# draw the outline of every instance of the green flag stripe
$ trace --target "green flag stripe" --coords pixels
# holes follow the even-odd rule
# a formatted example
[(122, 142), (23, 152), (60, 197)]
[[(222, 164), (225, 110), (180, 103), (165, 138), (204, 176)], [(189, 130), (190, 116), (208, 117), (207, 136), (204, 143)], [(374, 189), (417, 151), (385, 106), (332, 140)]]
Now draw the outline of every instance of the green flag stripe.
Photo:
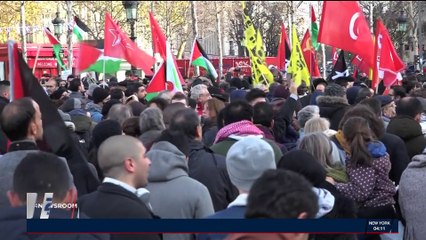
[(311, 25), (311, 37), (313, 46), (315, 50), (319, 50), (318, 49), (320, 45), (317, 40), (318, 36), (318, 26), (316, 22), (313, 22)]
[(73, 32), (76, 36), (79, 41), (82, 41), (83, 40), (83, 36), (81, 31), (82, 31), (76, 24), (73, 29)]
[(66, 68), (60, 56), (61, 45), (59, 44), (55, 44), (54, 46), (53, 44), (53, 49), (58, 63), (63, 69), (67, 69)]
[(101, 59), (100, 59), (92, 65), (87, 69), (83, 71), (94, 71), (99, 73), (103, 73), (104, 71), (104, 60), (105, 62), (105, 73), (115, 73), (119, 71), (120, 70), (121, 60), (115, 61), (117, 60), (105, 59), (107, 60)]
[(214, 68), (214, 67), (210, 61), (204, 57), (200, 57), (196, 59), (192, 62), (192, 65), (197, 66), (203, 67), (205, 69), (212, 75), (215, 77), (217, 77), (217, 74), (215, 69)]
[(152, 99), (158, 96), (159, 92), (154, 92), (152, 93), (147, 93), (147, 96), (146, 94), (145, 98), (148, 102)]

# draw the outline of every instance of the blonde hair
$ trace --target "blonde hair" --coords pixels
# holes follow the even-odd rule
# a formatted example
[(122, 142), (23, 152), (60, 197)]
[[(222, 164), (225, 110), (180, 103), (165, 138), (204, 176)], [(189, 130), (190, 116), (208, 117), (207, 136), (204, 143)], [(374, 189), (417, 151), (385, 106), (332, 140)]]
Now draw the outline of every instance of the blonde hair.
[(329, 129), (330, 127), (330, 122), (325, 118), (310, 118), (306, 123), (304, 129), (304, 133), (307, 134), (317, 132), (323, 132)]

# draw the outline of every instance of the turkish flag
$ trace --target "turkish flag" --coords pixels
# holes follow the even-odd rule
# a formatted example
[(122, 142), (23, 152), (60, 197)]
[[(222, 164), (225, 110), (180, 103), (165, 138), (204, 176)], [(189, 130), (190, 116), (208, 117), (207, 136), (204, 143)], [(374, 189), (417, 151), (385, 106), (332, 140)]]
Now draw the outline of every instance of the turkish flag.
[(338, 56), (340, 55), (338, 55), (336, 47), (332, 47), (332, 62), (334, 66), (335, 64), (338, 59)]
[(112, 19), (109, 13), (106, 13), (105, 21), (104, 38), (104, 56), (106, 56), (125, 59), (132, 65), (141, 69), (147, 74), (149, 75), (153, 74), (151, 68), (155, 63), (154, 58), (145, 52), (138, 48), (138, 47), (119, 27)]
[(374, 88), (379, 83), (378, 79), (383, 79), (384, 86), (387, 87), (394, 85), (397, 79), (402, 81), (402, 77), (400, 73), (405, 67), (404, 63), (399, 57), (395, 49), (391, 39), (389, 35), (388, 31), (379, 18), (376, 25), (376, 43), (375, 48), (376, 64), (374, 69), (373, 86)]
[(319, 42), (345, 50), (357, 54), (364, 59), (370, 66), (374, 66), (374, 46), (373, 41), (368, 24), (362, 11), (356, 1), (324, 1), (322, 14), (318, 38), (318, 42)]
[(358, 70), (365, 74), (369, 75), (370, 71), (370, 68), (368, 64), (358, 55), (356, 55), (352, 60), (351, 62), (354, 67)]
[(315, 50), (312, 45), (312, 42), (310, 34), (308, 29), (305, 34), (301, 44), (302, 52), (309, 71), (312, 77), (321, 77), (318, 66), (316, 59), (316, 55)]

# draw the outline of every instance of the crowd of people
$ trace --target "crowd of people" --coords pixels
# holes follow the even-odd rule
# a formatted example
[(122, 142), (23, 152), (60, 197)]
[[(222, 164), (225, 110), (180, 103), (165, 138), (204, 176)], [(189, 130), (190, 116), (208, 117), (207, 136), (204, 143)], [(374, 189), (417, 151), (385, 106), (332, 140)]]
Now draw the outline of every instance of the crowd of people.
[[(147, 100), (146, 81), (133, 80), (129, 74), (122, 82), (113, 77), (100, 82), (89, 81), (70, 75), (66, 81), (47, 76), (41, 83), (75, 141), (87, 159), (90, 169), (101, 183), (96, 191), (84, 195), (78, 194), (69, 168), (64, 158), (40, 150), (36, 143), (43, 138), (42, 117), (38, 103), (28, 97), (9, 102), (10, 86), (7, 81), (0, 82), (0, 152), (0, 239), (48, 239), (46, 235), (25, 235), (26, 193), (36, 192), (41, 203), (45, 192), (54, 192), (54, 203), (78, 203), (79, 218), (176, 218), (180, 219), (267, 218), (376, 218), (397, 219), (402, 223), (405, 239), (422, 239), (426, 234), (424, 199), (426, 195), (424, 180), (426, 176), (426, 137), (426, 89), (416, 74), (407, 75), (400, 85), (396, 85), (386, 94), (372, 90), (367, 78), (340, 77), (334, 80), (313, 79), (311, 84), (297, 86), (278, 71), (274, 71), (275, 81), (269, 87), (252, 83), (251, 78), (227, 75), (218, 83), (213, 79), (198, 77), (187, 79), (182, 92), (161, 91), (155, 98)], [(70, 234), (67, 239), (230, 239), (380, 239), (380, 235), (282, 233), (266, 234), (165, 234)], [(61, 209), (52, 209), (51, 218), (69, 218), (71, 212)]]

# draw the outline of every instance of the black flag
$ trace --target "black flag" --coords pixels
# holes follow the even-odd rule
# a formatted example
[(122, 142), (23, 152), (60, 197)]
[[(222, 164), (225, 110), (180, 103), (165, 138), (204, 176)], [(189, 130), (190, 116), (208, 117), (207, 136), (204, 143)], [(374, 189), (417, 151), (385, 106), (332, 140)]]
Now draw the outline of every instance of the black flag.
[(66, 159), (74, 179), (74, 183), (78, 191), (79, 196), (96, 190), (99, 183), (98, 178), (90, 171), (87, 159), (79, 147), (77, 142), (73, 140), (71, 135), (54, 104), (53, 104), (24, 60), (15, 42), (8, 41), (9, 55), (11, 90), (13, 100), (25, 97), (30, 97), (38, 103), (42, 115), (43, 129), (44, 130), (43, 141), (38, 143), (40, 150), (51, 152)]
[(328, 77), (328, 81), (332, 81), (337, 82), (338, 78), (342, 78), (341, 77), (345, 78), (349, 76), (349, 71), (348, 71), (344, 56), (344, 52), (342, 49), (339, 54), (339, 56), (332, 70), (332, 72)]

